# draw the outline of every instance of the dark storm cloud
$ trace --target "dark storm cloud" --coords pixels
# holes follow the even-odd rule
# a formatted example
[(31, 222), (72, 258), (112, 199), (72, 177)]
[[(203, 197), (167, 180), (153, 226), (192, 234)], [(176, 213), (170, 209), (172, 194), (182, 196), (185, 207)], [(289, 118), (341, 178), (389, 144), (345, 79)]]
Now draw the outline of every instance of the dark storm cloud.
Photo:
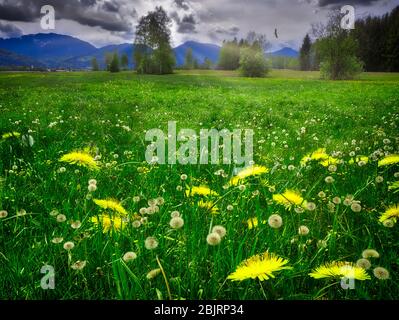
[(238, 27), (233, 27), (226, 29), (222, 28), (218, 28), (213, 32), (220, 34), (231, 36), (236, 36), (240, 30)]
[(8, 23), (4, 23), (0, 21), (0, 33), (2, 37), (18, 37), (22, 35), (22, 30), (12, 24)]
[(14, 21), (31, 22), (36, 21), (41, 17), (40, 8), (44, 5), (50, 5), (54, 7), (56, 19), (63, 19), (72, 20), (84, 25), (94, 27), (98, 26), (108, 31), (125, 32), (131, 30), (130, 21), (125, 21), (119, 13), (119, 5), (114, 1), (110, 1), (104, 2), (102, 6), (97, 6), (98, 0), (43, 0), (0, 0), (0, 19), (10, 21)]
[(185, 0), (174, 0), (174, 1), (177, 6), (178, 7), (184, 10), (188, 10), (189, 8), (189, 7), (186, 2)]
[(368, 6), (374, 4), (372, 3), (381, 2), (383, 1), (379, 0), (319, 0), (318, 5), (321, 7), (329, 6), (342, 5), (357, 5)]
[(176, 30), (180, 33), (194, 33), (196, 32), (195, 27), (196, 29), (196, 22), (194, 17), (193, 14), (189, 14), (191, 15), (185, 15), (181, 21), (177, 21), (178, 25), (178, 30)]

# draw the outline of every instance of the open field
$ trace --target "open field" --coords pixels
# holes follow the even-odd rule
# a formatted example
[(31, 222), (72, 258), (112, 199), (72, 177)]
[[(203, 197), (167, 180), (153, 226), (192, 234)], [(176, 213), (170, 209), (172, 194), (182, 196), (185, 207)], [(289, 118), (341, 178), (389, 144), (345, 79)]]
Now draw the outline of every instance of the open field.
[[(394, 216), (382, 223), (380, 216), (390, 207), (399, 219), (398, 196), (399, 156), (386, 165), (379, 161), (389, 154), (399, 154), (399, 74), (363, 74), (358, 80), (337, 82), (319, 80), (319, 73), (275, 70), (266, 79), (245, 79), (232, 72), (200, 71), (180, 71), (170, 76), (139, 76), (134, 73), (0, 73), (0, 209), (8, 212), (0, 221), (0, 299), (154, 299), (171, 297), (175, 299), (399, 299), (399, 256), (398, 225)], [(227, 129), (246, 128), (254, 130), (254, 160), (265, 172), (244, 178), (236, 184), (231, 182), (235, 165), (152, 165), (145, 163), (145, 130), (159, 128), (167, 132), (167, 121), (177, 121), (178, 128), (200, 129), (205, 128)], [(227, 278), (243, 260), (267, 251), (289, 261), (289, 267), (273, 273), (274, 278), (263, 281), (256, 279), (233, 281)], [(356, 267), (356, 278), (353, 289), (343, 290), (338, 277), (316, 279), (308, 276), (315, 268), (333, 261), (357, 262), (365, 249), (376, 249), (380, 257), (368, 259), (372, 266), (367, 270)], [(81, 160), (83, 166), (59, 161), (62, 156), (75, 150), (87, 150), (97, 161)], [(45, 265), (53, 266), (55, 271), (55, 289), (41, 289), (41, 268)], [(207, 245), (207, 236), (214, 225), (221, 225), (228, 231), (217, 246)], [(172, 211), (179, 211), (184, 223), (181, 229), (172, 229), (170, 223)], [(194, 186), (206, 186), (214, 192), (209, 196), (186, 194)], [(376, 279), (373, 271), (377, 266), (389, 270), (389, 280)], [(273, 229), (267, 221), (273, 213), (282, 217), (282, 226)], [(156, 237), (159, 246), (152, 250), (146, 249), (145, 240), (149, 237)], [(136, 252), (137, 258), (131, 261), (122, 258), (126, 252)], [(95, 201), (97, 199), (115, 199), (114, 206)], [(97, 188), (88, 189), (89, 179), (97, 179)], [(161, 266), (164, 272), (154, 271), (148, 280), (147, 274)], [(68, 250), (69, 241), (75, 246)]]

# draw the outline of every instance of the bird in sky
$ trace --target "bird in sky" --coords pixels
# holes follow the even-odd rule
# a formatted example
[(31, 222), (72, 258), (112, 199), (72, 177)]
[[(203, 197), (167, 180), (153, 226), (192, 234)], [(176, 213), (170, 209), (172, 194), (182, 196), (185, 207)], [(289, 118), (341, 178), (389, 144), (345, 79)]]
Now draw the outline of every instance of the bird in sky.
[(276, 38), (278, 38), (277, 28), (275, 28), (275, 32), (274, 33)]

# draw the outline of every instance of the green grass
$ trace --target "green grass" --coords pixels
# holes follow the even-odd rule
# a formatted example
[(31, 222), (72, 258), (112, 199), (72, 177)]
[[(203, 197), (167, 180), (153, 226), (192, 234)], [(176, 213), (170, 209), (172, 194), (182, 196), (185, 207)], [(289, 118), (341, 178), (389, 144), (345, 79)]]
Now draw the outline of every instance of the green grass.
[[(168, 299), (168, 293), (164, 277), (160, 274), (150, 281), (145, 277), (148, 272), (159, 267), (156, 259), (158, 255), (166, 276), (173, 299), (397, 299), (399, 295), (398, 225), (388, 229), (378, 222), (379, 215), (389, 206), (398, 203), (398, 194), (387, 187), (397, 179), (398, 165), (377, 168), (377, 161), (383, 152), (398, 153), (399, 74), (363, 74), (357, 80), (337, 82), (319, 80), (319, 73), (273, 70), (266, 79), (239, 78), (235, 72), (209, 71), (182, 71), (166, 76), (139, 76), (133, 73), (0, 73), (0, 134), (13, 131), (31, 134), (35, 142), (31, 148), (23, 144), (21, 137), (0, 140), (0, 210), (7, 210), (8, 216), (0, 220), (0, 299)], [(178, 121), (178, 128), (191, 128), (198, 132), (202, 128), (247, 128), (255, 130), (255, 162), (270, 169), (269, 173), (245, 180), (246, 189), (224, 188), (233, 173), (234, 165), (150, 166), (145, 161), (145, 131), (156, 127), (167, 132), (167, 121)], [(135, 229), (130, 222), (122, 231), (105, 233), (90, 220), (102, 212), (92, 199), (114, 198), (122, 202), (132, 221), (142, 207), (148, 207), (147, 200), (162, 196), (165, 202), (157, 213), (148, 216), (148, 222)], [(381, 258), (371, 259), (370, 280), (356, 281), (354, 290), (342, 290), (339, 279), (312, 279), (307, 275), (317, 266), (332, 261), (356, 262), (366, 248), (377, 249)], [(250, 279), (240, 282), (225, 280), (243, 259), (267, 251), (289, 260), (292, 269), (275, 272), (275, 278), (262, 282)], [(97, 148), (102, 166), (99, 172), (57, 161), (62, 155), (86, 147)], [(286, 189), (298, 190), (306, 201), (316, 203), (316, 210), (297, 213), (293, 208), (287, 209), (271, 199), (273, 195)], [(319, 148), (325, 148), (329, 154), (340, 151), (343, 162), (334, 173), (314, 161), (304, 168), (300, 164), (301, 157)], [(198, 206), (199, 198), (185, 196), (184, 188), (204, 184), (221, 195), (210, 200), (218, 202), (219, 214), (213, 215)], [(41, 267), (47, 264), (55, 267), (55, 290), (44, 290), (40, 287)], [(211, 225), (223, 225), (228, 233), (217, 247), (209, 246), (205, 240)], [(281, 215), (284, 226), (274, 230), (266, 223), (249, 230), (246, 220), (257, 217), (260, 223), (274, 213)], [(337, 196), (344, 200), (351, 193), (361, 203), (362, 212), (354, 212), (342, 203), (329, 210), (328, 203)], [(182, 229), (170, 230), (170, 212), (179, 210), (185, 223)], [(349, 163), (353, 151), (358, 155), (371, 156), (377, 150), (381, 151), (364, 166)], [(390, 280), (381, 281), (375, 278), (371, 269), (379, 265), (390, 271)], [(157, 237), (160, 245), (154, 250), (145, 250), (144, 241), (149, 236)], [(65, 215), (68, 221), (59, 224), (49, 213), (55, 209)], [(78, 260), (87, 260), (87, 266), (81, 271), (71, 270), (71, 264)], [(137, 259), (125, 264), (121, 258), (128, 251), (137, 252)], [(97, 179), (97, 190), (90, 194), (87, 189), (88, 179)], [(298, 227), (305, 224), (311, 230), (307, 236), (298, 236)], [(63, 247), (64, 241), (73, 241), (76, 247), (68, 253)], [(79, 229), (71, 229), (70, 222), (77, 220), (83, 223)], [(51, 243), (53, 237), (64, 237), (62, 244)], [(213, 174), (220, 169), (225, 169), (226, 177)], [(332, 175), (335, 183), (327, 184), (324, 179)], [(385, 178), (381, 184), (374, 181), (377, 175)], [(317, 246), (318, 240), (326, 240), (326, 247)], [(28, 213), (23, 216), (15, 215), (22, 208)], [(182, 173), (189, 175), (186, 181), (179, 180)], [(133, 196), (140, 196), (140, 203), (133, 202)], [(320, 190), (326, 194), (325, 199), (318, 196)], [(233, 211), (227, 211), (227, 205), (233, 205)], [(300, 133), (302, 126), (307, 133)]]

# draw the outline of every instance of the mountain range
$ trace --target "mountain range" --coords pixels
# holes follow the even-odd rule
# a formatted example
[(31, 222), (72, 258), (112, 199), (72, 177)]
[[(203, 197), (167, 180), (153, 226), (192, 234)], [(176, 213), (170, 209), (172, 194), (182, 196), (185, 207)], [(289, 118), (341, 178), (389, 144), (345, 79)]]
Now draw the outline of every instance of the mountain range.
[[(134, 67), (133, 60), (134, 45), (130, 43), (125, 43), (97, 48), (89, 43), (74, 37), (52, 33), (40, 33), (36, 34), (26, 35), (16, 38), (0, 39), (0, 67), (27, 67), (61, 69), (90, 69), (92, 57), (96, 58), (101, 68), (105, 68), (105, 53), (110, 52), (116, 52), (120, 55), (127, 54), (129, 61), (129, 68)], [(207, 57), (215, 64), (218, 60), (221, 47), (213, 44), (209, 44), (192, 41), (188, 41), (180, 45), (173, 49), (176, 57), (176, 62), (177, 66), (183, 66), (185, 54), (187, 49), (191, 48), (193, 52), (193, 56), (201, 65)], [(298, 57), (298, 52), (290, 48), (284, 48), (269, 54), (276, 56)]]

